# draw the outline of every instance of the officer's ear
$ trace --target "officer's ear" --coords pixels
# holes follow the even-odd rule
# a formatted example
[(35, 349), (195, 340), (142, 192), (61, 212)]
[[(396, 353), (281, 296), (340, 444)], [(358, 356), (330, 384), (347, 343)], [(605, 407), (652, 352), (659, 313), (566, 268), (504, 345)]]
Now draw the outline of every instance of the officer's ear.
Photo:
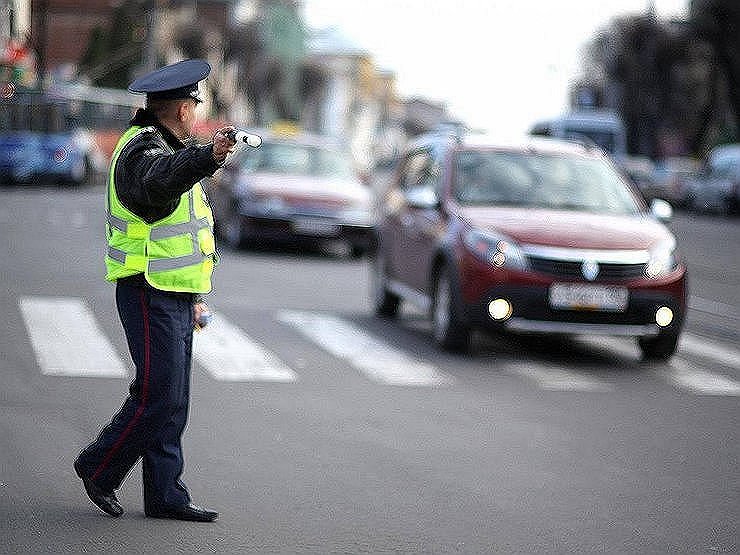
[(183, 123), (188, 120), (190, 112), (192, 108), (191, 101), (186, 100), (179, 103), (177, 111), (177, 117), (179, 122)]

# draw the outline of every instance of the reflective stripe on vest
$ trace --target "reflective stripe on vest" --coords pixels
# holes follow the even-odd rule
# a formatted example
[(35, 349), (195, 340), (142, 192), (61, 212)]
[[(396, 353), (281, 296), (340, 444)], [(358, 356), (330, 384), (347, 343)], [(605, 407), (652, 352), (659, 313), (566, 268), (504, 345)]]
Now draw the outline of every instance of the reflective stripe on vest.
[[(145, 227), (149, 230), (148, 239), (154, 241), (161, 240), (189, 233), (194, 246), (198, 244), (197, 232), (202, 229), (211, 227), (207, 218), (197, 218), (195, 214), (195, 208), (192, 188), (188, 193), (191, 221), (161, 226), (153, 228)], [(193, 254), (177, 257), (149, 260), (149, 272), (155, 272), (175, 270), (200, 263), (211, 255), (205, 255), (195, 251)], [(108, 250), (108, 257), (126, 266), (128, 258), (134, 257), (143, 260), (144, 264), (128, 264), (131, 267), (145, 269), (145, 265), (144, 257), (137, 255), (129, 255), (121, 250), (109, 245)], [(115, 216), (108, 212), (108, 223), (117, 230), (130, 236), (137, 234), (129, 234), (130, 229), (140, 225), (134, 222), (129, 222)], [(142, 235), (141, 239), (147, 239)], [(143, 225), (141, 230), (145, 230)]]
[[(164, 225), (150, 229), (149, 226), (141, 226), (142, 231), (149, 230), (149, 239), (155, 241), (185, 234), (196, 234), (201, 229), (211, 227), (207, 218), (197, 218), (194, 213), (194, 207), (191, 189), (189, 196), (191, 215), (191, 221), (176, 224)], [(137, 237), (135, 229), (139, 224), (127, 221), (121, 218), (115, 216), (109, 212), (107, 215), (108, 219), (108, 225), (131, 237)]]

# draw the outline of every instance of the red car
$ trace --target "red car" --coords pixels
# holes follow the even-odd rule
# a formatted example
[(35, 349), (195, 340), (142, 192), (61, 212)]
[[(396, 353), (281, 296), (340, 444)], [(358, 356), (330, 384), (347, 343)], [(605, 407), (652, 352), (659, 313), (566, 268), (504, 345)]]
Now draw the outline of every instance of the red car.
[(383, 201), (373, 264), (373, 300), (377, 315), (395, 316), (403, 299), (429, 311), (435, 340), (446, 350), (467, 350), (473, 328), (554, 334), (601, 334), (636, 337), (644, 359), (667, 359), (675, 352), (686, 309), (686, 267), (677, 254), (675, 238), (661, 221), (671, 217), (670, 205), (656, 199), (650, 209), (599, 148), (555, 139), (530, 137), (517, 144), (500, 144), (483, 137), (458, 137), (447, 133), (421, 137), (407, 148)]

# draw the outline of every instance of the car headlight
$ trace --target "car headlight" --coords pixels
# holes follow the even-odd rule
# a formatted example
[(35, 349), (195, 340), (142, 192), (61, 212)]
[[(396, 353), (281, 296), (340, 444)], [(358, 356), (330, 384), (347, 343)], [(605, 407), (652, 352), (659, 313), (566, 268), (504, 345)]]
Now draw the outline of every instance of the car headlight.
[(504, 267), (519, 270), (526, 270), (527, 266), (527, 262), (525, 257), (521, 250), (514, 241), (503, 235), (487, 231), (470, 230), (465, 233), (464, 240), (465, 246), (479, 259), (496, 267)]
[(649, 259), (645, 269), (646, 275), (651, 278), (655, 278), (675, 270), (678, 264), (678, 259), (676, 255), (676, 241), (672, 239), (661, 243), (650, 249), (649, 254)]

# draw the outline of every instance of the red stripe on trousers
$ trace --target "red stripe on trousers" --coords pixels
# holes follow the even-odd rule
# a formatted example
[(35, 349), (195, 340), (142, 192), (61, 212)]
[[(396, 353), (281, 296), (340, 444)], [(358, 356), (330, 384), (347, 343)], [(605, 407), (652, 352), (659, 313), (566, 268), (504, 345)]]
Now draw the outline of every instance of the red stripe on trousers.
[(149, 316), (145, 300), (145, 292), (141, 291), (141, 303), (143, 319), (144, 343), (144, 371), (141, 401), (132, 419), (123, 432), (94, 473), (91, 478), (93, 481), (97, 479), (102, 471), (106, 468), (112, 458), (119, 449), (141, 416), (145, 409), (148, 396), (148, 391), (150, 367), (150, 339)]

